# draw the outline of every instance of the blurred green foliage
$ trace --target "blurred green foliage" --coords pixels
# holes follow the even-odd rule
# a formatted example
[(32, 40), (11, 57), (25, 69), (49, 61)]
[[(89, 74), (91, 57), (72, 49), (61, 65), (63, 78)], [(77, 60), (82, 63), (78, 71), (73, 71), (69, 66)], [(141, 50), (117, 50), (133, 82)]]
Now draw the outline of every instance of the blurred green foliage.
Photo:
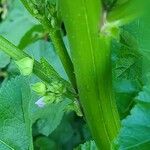
[[(146, 120), (149, 124), (149, 105), (149, 91), (147, 86), (143, 90), (143, 86), (148, 83), (147, 77), (149, 77), (150, 70), (149, 63), (150, 45), (149, 38), (150, 32), (149, 11), (146, 16), (138, 19), (133, 22), (122, 27), (121, 30), (120, 42), (113, 41), (112, 48), (112, 57), (114, 90), (120, 116), (121, 120), (130, 114), (130, 110), (133, 108), (131, 116), (122, 123), (124, 127), (118, 140), (122, 145), (122, 150), (129, 143), (134, 145), (136, 142), (131, 138), (125, 143), (123, 140), (125, 131), (128, 126), (134, 130), (136, 129), (134, 136), (139, 138), (141, 140), (150, 138), (146, 133), (149, 129), (149, 127), (145, 127), (142, 131), (142, 126), (146, 125), (142, 123)], [(61, 76), (67, 80), (67, 77), (60, 61), (47, 34), (37, 20), (32, 17), (23, 6), (19, 0), (0, 0), (0, 34), (2, 35), (20, 48), (20, 49), (25, 51), (37, 60), (43, 57), (61, 74)], [(32, 132), (35, 150), (71, 150), (80, 144), (92, 139), (85, 119), (77, 116), (74, 112), (63, 112), (64, 105), (61, 105), (61, 109), (56, 105), (54, 110), (48, 114), (49, 116), (35, 121), (32, 128)], [(1, 51), (0, 52), (0, 87), (2, 87), (8, 83), (12, 78), (21, 75), (13, 60)], [(106, 8), (110, 10), (116, 2), (116, 0), (107, 0), (103, 1)], [(32, 76), (30, 82), (33, 83), (39, 81), (38, 77)], [(86, 146), (91, 144), (93, 149), (93, 142), (81, 146), (78, 148), (84, 150)], [(37, 100), (39, 97), (33, 93), (34, 100)], [(64, 41), (68, 48), (68, 43), (65, 36)], [(137, 131), (144, 132), (141, 137)], [(148, 97), (148, 101), (143, 100), (143, 97)], [(137, 121), (138, 125), (134, 126), (134, 121)], [(148, 150), (146, 144), (144, 149), (139, 150)], [(138, 105), (136, 105), (135, 96), (138, 101)], [(133, 134), (131, 130), (128, 130), (129, 134)], [(127, 1), (120, 1), (120, 4), (124, 3)], [(138, 120), (139, 113), (141, 116), (140, 120)], [(4, 149), (1, 144), (0, 149)], [(148, 102), (148, 106), (144, 104)], [(44, 135), (46, 131), (47, 135)]]

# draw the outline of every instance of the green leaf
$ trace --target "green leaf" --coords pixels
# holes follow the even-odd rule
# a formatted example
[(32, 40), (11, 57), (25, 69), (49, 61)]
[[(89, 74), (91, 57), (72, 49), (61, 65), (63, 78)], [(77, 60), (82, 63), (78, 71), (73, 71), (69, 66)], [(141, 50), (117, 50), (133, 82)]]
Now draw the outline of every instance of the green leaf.
[(57, 150), (58, 148), (59, 147), (55, 144), (57, 143), (55, 142), (49, 138), (45, 137), (40, 137), (36, 139), (35, 144), (35, 149), (46, 150)]
[(4, 53), (5, 52), (0, 51), (0, 68), (3, 68), (7, 66), (10, 62), (10, 57)]
[(25, 33), (23, 37), (22, 37), (18, 46), (21, 50), (22, 49), (26, 48), (29, 44), (33, 43), (41, 38), (44, 38), (45, 34), (44, 35), (44, 30), (42, 26), (43, 25), (36, 25), (34, 26), (30, 29), (30, 30)]
[(49, 0), (49, 2), (55, 4), (57, 0)]
[(46, 59), (48, 62), (49, 63), (53, 66), (58, 73), (62, 75), (61, 76), (65, 79), (67, 79), (67, 77), (62, 65), (57, 55), (56, 54), (53, 46), (52, 43), (49, 42), (45, 40), (39, 40), (29, 45), (26, 49), (27, 49), (26, 52), (33, 58), (38, 61), (42, 60), (40, 59), (42, 58)]
[[(73, 137), (79, 136), (80, 139), (80, 135), (78, 135), (78, 131), (77, 133), (75, 126), (74, 127), (72, 123), (71, 122), (73, 121), (73, 117), (75, 119), (74, 117), (76, 117), (72, 114), (65, 114), (60, 124), (56, 129), (54, 132), (53, 131), (49, 137), (55, 140), (56, 142), (57, 140), (58, 145), (58, 149), (61, 149), (62, 146), (64, 149), (73, 149), (73, 146), (76, 142), (76, 144), (80, 143), (78, 141), (74, 141), (77, 140)], [(76, 124), (77, 126), (76, 122), (74, 125)]]
[(129, 34), (127, 31), (123, 30), (121, 34), (121, 37), (120, 46), (117, 52), (117, 57), (118, 57), (115, 63), (115, 68), (114, 66), (113, 70), (115, 74), (115, 77), (117, 80), (120, 79), (139, 80), (141, 80), (142, 67), (142, 63), (141, 61), (142, 55), (140, 53), (139, 48), (140, 50), (138, 43), (132, 34)]
[(58, 125), (59, 125), (61, 121), (65, 111), (67, 107), (71, 102), (71, 100), (67, 100), (65, 99), (61, 102), (58, 103), (45, 105), (45, 107), (41, 108), (36, 105), (35, 106), (35, 102), (40, 98), (36, 96), (38, 95), (33, 94), (33, 100), (30, 105), (30, 112), (32, 120), (32, 123), (35, 123), (36, 120), (38, 120), (36, 125), (39, 133), (40, 133), (47, 136), (53, 131), (55, 130)]
[(142, 92), (140, 92), (136, 99), (137, 99), (137, 103), (135, 107), (132, 109), (131, 113), (132, 114), (122, 121), (122, 128), (117, 141), (119, 146), (119, 150), (125, 149), (126, 150), (149, 150), (150, 142), (150, 120), (150, 86), (145, 86), (147, 87), (144, 87)]
[[(0, 133), (1, 131), (0, 138), (0, 146), (11, 147), (13, 149), (28, 150), (29, 146), (31, 150), (32, 150), (32, 132), (31, 128), (32, 124), (36, 122), (37, 120), (37, 126), (38, 132), (45, 135), (49, 135), (60, 123), (66, 109), (66, 107), (72, 102), (69, 100), (64, 100), (61, 102), (56, 104), (52, 104), (48, 105), (41, 109), (36, 105), (35, 104), (38, 98), (37, 96), (33, 94), (31, 95), (29, 83), (29, 81), (24, 77), (21, 76), (14, 79), (13, 79), (3, 86), (0, 91), (0, 118), (1, 116), (0, 123)], [(15, 135), (13, 134), (16, 133)]]
[(142, 84), (142, 56), (140, 52), (140, 49), (138, 41), (137, 42), (136, 37), (129, 29), (123, 28), (121, 31), (120, 39), (120, 43), (117, 43), (113, 42), (113, 44), (114, 44), (112, 48), (113, 54), (113, 66), (114, 84), (115, 92), (116, 96), (117, 104), (121, 119), (125, 118), (130, 112), (134, 104), (134, 100), (133, 100), (137, 93), (141, 90)]
[(134, 105), (135, 104), (134, 99), (137, 94), (140, 90), (139, 85), (138, 86), (137, 82), (131, 80), (121, 79), (122, 80), (118, 80), (114, 82), (115, 96), (117, 101), (117, 105), (118, 109), (121, 119), (125, 118), (128, 114), (129, 116), (130, 111)]
[(150, 44), (149, 40), (150, 30), (150, 21), (148, 20), (150, 11), (148, 10), (150, 9), (147, 9), (148, 13), (146, 15), (135, 21), (131, 24), (124, 27), (129, 32), (133, 35), (134, 35), (134, 36), (138, 42), (140, 51), (141, 51), (143, 58), (143, 69), (142, 67), (143, 73), (143, 78), (145, 83), (147, 82), (146, 77), (147, 73), (150, 72), (150, 66), (149, 68), (150, 62), (150, 58), (149, 60), (150, 52)]
[(135, 104), (134, 99), (138, 92), (142, 90), (144, 76), (146, 76), (146, 73), (144, 73), (144, 70), (146, 70), (146, 65), (148, 71), (149, 69), (148, 53), (146, 55), (142, 55), (143, 51), (143, 48), (147, 49), (148, 52), (148, 48), (149, 43), (148, 40), (146, 40), (149, 34), (148, 32), (149, 30), (149, 24), (146, 25), (146, 20), (142, 19), (137, 19), (139, 20), (136, 20), (132, 23), (127, 25), (122, 28), (120, 44), (117, 44), (119, 48), (115, 47), (114, 46), (113, 50), (115, 54), (115, 65), (113, 69), (116, 78), (114, 82), (114, 85), (121, 88), (121, 92), (118, 88), (116, 89), (115, 90), (118, 108), (122, 119), (127, 116), (134, 105)]
[(37, 21), (32, 18), (23, 6), (19, 0), (10, 0), (8, 3), (9, 6), (8, 15), (4, 21), (0, 24), (0, 34), (2, 35), (16, 45), (18, 45), (21, 39), (27, 31), (31, 28), (36, 24), (37, 24)]
[(85, 143), (80, 145), (80, 146), (74, 149), (75, 150), (98, 150), (94, 141), (89, 141)]
[(107, 17), (108, 22), (113, 22), (120, 26), (126, 24), (127, 24), (134, 20), (142, 15), (145, 8), (144, 5), (145, 7), (145, 2), (147, 1), (143, 0), (145, 1), (135, 0), (128, 0), (128, 1), (121, 3), (118, 2), (112, 9), (108, 14)]
[(28, 111), (29, 101), (31, 100), (31, 96), (29, 84), (27, 79), (20, 76), (14, 79), (13, 79), (6, 84), (1, 87), (0, 92), (0, 140), (8, 147), (12, 147), (12, 149), (28, 150), (29, 148), (32, 149), (32, 137), (31, 124)]
[(13, 150), (15, 149), (11, 147), (4, 142), (0, 140), (0, 149), (7, 150)]

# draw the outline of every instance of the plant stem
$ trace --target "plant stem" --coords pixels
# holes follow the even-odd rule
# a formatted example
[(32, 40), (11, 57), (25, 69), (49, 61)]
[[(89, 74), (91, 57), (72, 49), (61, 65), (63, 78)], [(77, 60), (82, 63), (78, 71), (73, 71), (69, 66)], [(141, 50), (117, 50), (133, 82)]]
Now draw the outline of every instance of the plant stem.
[(41, 22), (41, 23), (43, 26), (49, 33), (52, 43), (53, 44), (57, 54), (59, 57), (67, 74), (70, 81), (76, 92), (77, 92), (77, 88), (75, 76), (74, 71), (74, 67), (70, 57), (68, 53), (62, 38), (60, 28), (58, 26), (54, 27), (52, 27), (48, 20), (46, 19), (48, 18), (44, 18)]
[(96, 0), (77, 0), (73, 2), (69, 0), (60, 0), (59, 4), (61, 8), (62, 16), (65, 25), (69, 40), (71, 49), (71, 52), (73, 60), (79, 93), (80, 100), (83, 107), (84, 112), (92, 134), (94, 138), (99, 149), (104, 150), (110, 150), (112, 142), (118, 134), (120, 126), (120, 121), (116, 106), (116, 104), (112, 90), (112, 83), (111, 60), (111, 52), (110, 50), (111, 38), (104, 35), (100, 32), (100, 18), (103, 18), (101, 2)]
[(63, 41), (62, 38), (60, 30), (50, 29), (50, 32), (49, 32), (51, 40), (53, 44), (60, 59), (67, 74), (69, 79), (72, 84), (72, 85), (77, 92), (76, 78), (75, 80), (75, 77), (73, 64), (68, 53)]
[[(42, 15), (42, 17), (38, 17), (37, 13), (36, 16), (32, 10), (35, 10), (35, 8), (31, 8), (31, 5), (29, 5), (30, 2), (25, 1), (27, 0), (21, 0), (21, 1), (26, 8), (32, 15), (38, 19), (43, 26), (49, 33), (52, 43), (53, 44), (57, 54), (58, 54), (59, 57), (63, 66), (70, 81), (76, 92), (77, 92), (77, 88), (75, 76), (74, 71), (74, 67), (70, 57), (68, 53), (64, 43), (62, 39), (60, 28), (57, 23), (56, 23), (57, 25), (53, 27), (50, 20), (48, 20), (47, 16)], [(56, 17), (57, 16), (53, 17), (55, 18), (51, 17), (57, 22), (58, 21)], [(41, 16), (41, 14), (38, 15)], [(38, 13), (38, 10), (37, 11)]]
[(128, 23), (134, 20), (136, 20), (134, 19), (142, 15), (144, 10), (144, 6), (143, 1), (139, 0), (131, 0), (130, 2), (130, 0), (120, 5), (119, 4), (115, 7), (108, 13), (107, 18), (108, 22), (118, 22), (120, 26)]
[[(0, 36), (0, 49), (3, 51), (15, 60), (19, 60), (25, 58), (25, 57), (29, 57), (31, 58), (30, 56), (21, 50), (11, 43), (6, 39), (4, 37)], [(47, 74), (46, 70), (42, 69), (42, 67), (40, 63), (38, 61), (34, 60), (34, 64), (33, 71), (40, 79), (48, 83), (51, 81), (51, 77), (47, 75)], [(67, 83), (68, 85), (68, 82), (61, 78), (57, 72), (55, 71), (51, 65), (49, 65), (49, 70), (51, 70), (51, 74), (56, 78), (61, 80)]]

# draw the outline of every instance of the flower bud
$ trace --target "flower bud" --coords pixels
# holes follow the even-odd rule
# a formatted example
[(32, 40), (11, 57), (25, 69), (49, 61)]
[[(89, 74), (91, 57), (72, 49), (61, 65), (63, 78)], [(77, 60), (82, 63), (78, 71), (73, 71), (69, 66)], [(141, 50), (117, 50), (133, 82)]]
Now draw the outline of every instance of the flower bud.
[(33, 85), (32, 84), (32, 89), (39, 95), (44, 96), (46, 92), (46, 85), (44, 83), (40, 82), (37, 83)]
[(28, 57), (26, 57), (17, 61), (15, 61), (22, 75), (27, 76), (27, 75), (31, 75), (31, 74), (33, 70), (33, 68), (34, 60)]

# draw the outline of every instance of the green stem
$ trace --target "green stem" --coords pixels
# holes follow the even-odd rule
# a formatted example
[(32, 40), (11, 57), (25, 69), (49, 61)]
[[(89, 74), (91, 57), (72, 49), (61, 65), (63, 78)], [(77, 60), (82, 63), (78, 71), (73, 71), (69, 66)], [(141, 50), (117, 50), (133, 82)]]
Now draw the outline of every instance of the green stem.
[(49, 32), (51, 40), (53, 44), (60, 59), (67, 74), (69, 79), (72, 84), (72, 85), (77, 92), (76, 78), (75, 80), (75, 77), (73, 64), (68, 53), (63, 41), (62, 38), (60, 30), (50, 29), (50, 32)]
[(34, 9), (31, 9), (27, 1), (28, 0), (20, 0), (24, 6), (30, 13), (32, 15), (34, 15)]
[(92, 134), (94, 138), (99, 149), (104, 150), (110, 150), (112, 142), (118, 134), (120, 126), (120, 121), (116, 106), (116, 104), (112, 90), (112, 83), (111, 60), (111, 52), (110, 50), (111, 38), (101, 34), (100, 31), (100, 18), (102, 18), (102, 7), (100, 1), (94, 0), (77, 0), (73, 2), (69, 0), (60, 0), (59, 4), (61, 8), (62, 16), (65, 25), (69, 40), (71, 49), (71, 52), (73, 60), (79, 93), (80, 100), (83, 107), (84, 112)]
[[(58, 26), (56, 24), (56, 27), (52, 27), (52, 26), (49, 21), (48, 21), (46, 17), (42, 17), (44, 18), (40, 21), (43, 26), (49, 33), (52, 43), (53, 44), (57, 54), (58, 54), (59, 57), (67, 74), (70, 81), (75, 90), (77, 91), (77, 87), (76, 82), (74, 71), (74, 67), (69, 55), (62, 39), (61, 32)], [(55, 18), (56, 20), (58, 19), (56, 18)]]
[[(142, 15), (140, 14), (143, 14), (144, 6), (143, 4), (144, 2), (140, 0), (130, 0), (120, 5), (119, 4), (115, 7), (108, 13), (107, 18), (108, 22), (118, 22), (118, 23), (120, 26), (128, 23), (134, 20), (138, 17)], [(118, 1), (117, 3), (119, 3)]]
[[(29, 57), (31, 58), (30, 56), (21, 50), (11, 43), (6, 39), (4, 37), (0, 36), (0, 49), (3, 51), (15, 60), (19, 60), (25, 58), (25, 57)], [(52, 79), (51, 76), (47, 75), (47, 73), (45, 69), (43, 69), (43, 68), (39, 62), (35, 60), (34, 63), (33, 72), (42, 80), (48, 83), (50, 83), (51, 79)], [(48, 68), (51, 73), (55, 78), (63, 81), (67, 84), (68, 84), (68, 82), (61, 78), (59, 75), (54, 69), (51, 65), (49, 65)]]
[(57, 27), (52, 27), (48, 20), (45, 17), (41, 22), (41, 23), (44, 27), (49, 33), (52, 43), (53, 44), (57, 54), (58, 54), (59, 57), (67, 74), (69, 79), (72, 84), (72, 85), (77, 92), (77, 88), (76, 81), (74, 71), (74, 67), (69, 55), (62, 39), (61, 33), (60, 29), (56, 26)]
[[(69, 55), (66, 48), (64, 43), (62, 39), (60, 28), (60, 27), (57, 26), (59, 25), (54, 26), (54, 28), (51, 24), (52, 20), (48, 20), (47, 16), (43, 16), (45, 15), (43, 13), (42, 17), (37, 17), (40, 16), (41, 16), (41, 14), (34, 14), (34, 12), (30, 10), (35, 10), (34, 5), (32, 9), (31, 7), (33, 6), (28, 3), (31, 3), (26, 1), (28, 0), (21, 0), (21, 1), (29, 12), (40, 21), (40, 22), (43, 26), (49, 33), (52, 43), (53, 44), (57, 54), (58, 54), (59, 57), (63, 66), (70, 81), (76, 92), (77, 92), (77, 88), (76, 81), (75, 77), (73, 64)], [(57, 25), (57, 21), (56, 15), (54, 18), (52, 17), (56, 22)]]

